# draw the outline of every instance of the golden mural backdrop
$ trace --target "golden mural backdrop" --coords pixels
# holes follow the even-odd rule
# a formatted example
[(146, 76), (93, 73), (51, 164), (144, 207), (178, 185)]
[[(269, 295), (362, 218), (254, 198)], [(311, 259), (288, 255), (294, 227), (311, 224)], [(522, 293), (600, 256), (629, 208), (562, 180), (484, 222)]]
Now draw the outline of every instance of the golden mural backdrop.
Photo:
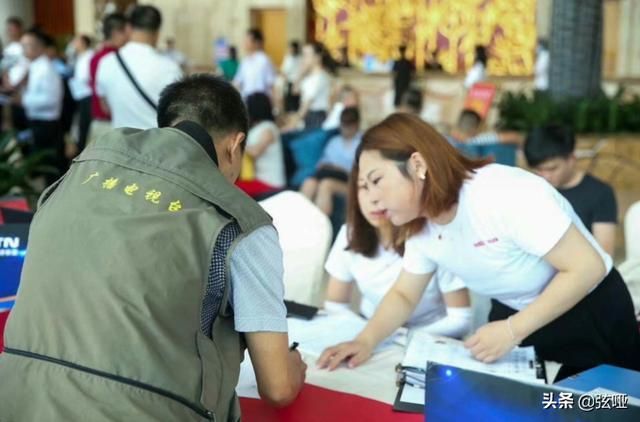
[(397, 58), (399, 45), (406, 45), (409, 59), (414, 58), (419, 69), (423, 68), (425, 59), (437, 48), (437, 58), (446, 72), (463, 72), (473, 64), (475, 44), (489, 46), (488, 72), (494, 75), (530, 75), (533, 71), (536, 30), (535, 20), (536, 8), (535, 0), (312, 0), (316, 16), (315, 25), (316, 39), (324, 43), (336, 57), (340, 55), (341, 48), (347, 47), (350, 63), (362, 63), (363, 54), (371, 54), (383, 62)]

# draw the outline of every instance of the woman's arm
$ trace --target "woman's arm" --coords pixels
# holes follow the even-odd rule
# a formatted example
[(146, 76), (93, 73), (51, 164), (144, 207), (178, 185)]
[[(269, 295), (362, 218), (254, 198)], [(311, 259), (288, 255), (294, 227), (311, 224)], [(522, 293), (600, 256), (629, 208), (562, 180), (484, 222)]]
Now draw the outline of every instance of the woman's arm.
[(446, 307), (447, 315), (439, 320), (422, 328), (422, 330), (431, 334), (457, 338), (462, 338), (470, 331), (472, 323), (472, 310), (468, 290), (465, 288), (442, 294)]
[(568, 311), (588, 294), (606, 275), (606, 268), (601, 256), (572, 223), (556, 245), (543, 257), (558, 271), (537, 299), (524, 309), (506, 320), (490, 323), (480, 328), (465, 344), (477, 359), (490, 363), (501, 357), (531, 334)]
[(326, 299), (324, 305), (325, 311), (330, 314), (333, 313), (346, 311), (350, 309), (350, 305), (353, 287), (353, 282), (344, 282), (330, 275), (328, 286)]
[(383, 299), (364, 329), (353, 341), (339, 344), (324, 351), (317, 362), (318, 367), (333, 370), (337, 368), (343, 360), (348, 360), (348, 366), (352, 368), (366, 361), (370, 356), (376, 345), (386, 338), (407, 321), (419, 302), (432, 276), (432, 273), (416, 275), (403, 270), (398, 279)]
[(247, 146), (245, 153), (249, 155), (251, 158), (256, 159), (260, 157), (266, 150), (275, 140), (275, 136), (272, 129), (264, 129), (257, 144), (251, 146)]

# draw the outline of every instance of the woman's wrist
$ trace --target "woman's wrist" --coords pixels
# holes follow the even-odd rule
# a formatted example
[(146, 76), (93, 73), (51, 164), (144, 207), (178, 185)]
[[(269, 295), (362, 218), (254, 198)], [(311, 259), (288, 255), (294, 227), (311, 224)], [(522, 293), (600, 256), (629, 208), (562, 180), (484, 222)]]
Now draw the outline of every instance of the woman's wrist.
[(519, 312), (507, 318), (508, 329), (513, 340), (515, 344), (519, 345), (529, 334), (523, 326), (522, 319), (522, 314)]

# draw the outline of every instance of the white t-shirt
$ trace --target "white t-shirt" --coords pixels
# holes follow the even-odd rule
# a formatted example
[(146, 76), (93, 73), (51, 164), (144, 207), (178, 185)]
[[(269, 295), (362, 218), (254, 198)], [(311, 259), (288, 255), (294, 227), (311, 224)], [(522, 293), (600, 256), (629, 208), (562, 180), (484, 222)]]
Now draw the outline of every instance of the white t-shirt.
[(63, 81), (49, 58), (43, 54), (32, 62), (29, 67), (28, 78), (27, 85), (22, 97), (22, 104), (29, 119), (36, 120), (52, 121), (60, 119), (64, 92), (63, 87)]
[(281, 66), (281, 70), (285, 77), (286, 81), (292, 83), (296, 82), (300, 75), (302, 62), (302, 59), (300, 55), (296, 56), (290, 55), (292, 54), (287, 54), (285, 57)]
[(318, 70), (311, 73), (302, 80), (300, 85), (301, 97), (302, 103), (309, 103), (308, 111), (328, 111), (330, 107), (331, 85), (331, 77), (325, 70)]
[(276, 74), (272, 64), (268, 56), (262, 51), (258, 51), (243, 58), (240, 64), (236, 75), (233, 82), (239, 86), (242, 97), (245, 98), (254, 93), (263, 93), (270, 96), (272, 87), (275, 81)]
[[(147, 103), (131, 82), (115, 56), (115, 51), (106, 55), (99, 63), (96, 79), (96, 89), (98, 96), (106, 98), (112, 117), (112, 124), (113, 128), (126, 127), (145, 129), (157, 127), (156, 111)], [(157, 105), (162, 90), (171, 83), (179, 79), (182, 75), (182, 71), (175, 62), (159, 53), (151, 45), (135, 42), (129, 42), (119, 50), (120, 54), (131, 73), (144, 92)]]
[(265, 131), (271, 131), (273, 135), (274, 140), (258, 158), (255, 162), (255, 178), (272, 186), (280, 188), (285, 186), (286, 182), (283, 149), (279, 130), (273, 121), (263, 121), (251, 128), (247, 136), (247, 146), (254, 146), (260, 142)]
[(78, 101), (91, 96), (92, 94), (92, 90), (90, 84), (90, 62), (94, 54), (94, 50), (87, 50), (78, 56), (75, 63), (73, 76), (69, 81), (69, 87), (74, 100)]
[(466, 76), (464, 83), (464, 87), (468, 89), (472, 87), (476, 83), (480, 82), (486, 79), (486, 70), (484, 65), (480, 62), (476, 62), (469, 71)]
[(534, 81), (534, 85), (535, 89), (540, 90), (547, 90), (549, 82), (549, 68), (550, 60), (549, 51), (545, 49), (541, 49), (538, 53), (536, 59), (534, 72), (535, 76)]
[(437, 268), (443, 268), (461, 277), (470, 290), (496, 299), (517, 310), (521, 310), (537, 298), (557, 272), (543, 257), (554, 247), (573, 223), (600, 254), (608, 272), (612, 267), (612, 259), (602, 249), (584, 226), (567, 200), (543, 179), (522, 169), (495, 164), (491, 164), (479, 169), (472, 179), (465, 181), (460, 193), (457, 212), (452, 222), (446, 225), (428, 223), (422, 231), (405, 242), (404, 269), (415, 274), (425, 274), (433, 272)]
[(14, 41), (6, 45), (3, 51), (3, 55), (2, 64), (3, 70), (8, 69), (8, 82), (13, 87), (19, 84), (24, 78), (26, 76), (29, 69), (30, 62), (24, 55), (23, 48), (20, 42)]
[[(360, 311), (366, 318), (371, 318), (380, 303), (397, 279), (402, 269), (402, 257), (392, 250), (385, 250), (381, 245), (375, 257), (370, 258), (346, 249), (348, 243), (347, 234), (347, 227), (343, 225), (332, 248), (325, 266), (326, 271), (333, 277), (343, 282), (355, 282), (362, 295)], [(438, 271), (436, 275), (426, 289), (421, 300), (407, 323), (408, 326), (427, 325), (446, 316), (446, 308), (441, 294), (465, 288), (465, 286), (461, 279), (443, 271)]]

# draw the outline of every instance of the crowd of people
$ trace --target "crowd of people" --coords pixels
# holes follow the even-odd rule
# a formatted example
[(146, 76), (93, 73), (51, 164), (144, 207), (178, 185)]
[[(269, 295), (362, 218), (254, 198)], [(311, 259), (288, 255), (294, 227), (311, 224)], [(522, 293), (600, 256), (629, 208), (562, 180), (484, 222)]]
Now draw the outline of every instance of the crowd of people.
[[(126, 16), (115, 12), (102, 19), (102, 42), (78, 34), (66, 62), (56, 53), (54, 40), (37, 28), (24, 31), (18, 18), (7, 21), (3, 90), (10, 100), (14, 128), (31, 132), (24, 154), (53, 149), (51, 161), (65, 177), (42, 197), (43, 206), (33, 226), (20, 292), (7, 329), (6, 351), (0, 358), (0, 379), (24, 375), (24, 386), (0, 384), (0, 400), (11, 404), (6, 412), (18, 420), (45, 419), (53, 414), (99, 420), (109, 409), (118, 408), (121, 416), (192, 420), (193, 414), (225, 421), (239, 416), (234, 390), (245, 343), (249, 350), (261, 396), (277, 406), (292, 402), (304, 382), (306, 365), (297, 351), (289, 349), (283, 281), (282, 253), (272, 221), (255, 200), (295, 188), (328, 216), (335, 215), (338, 197), (348, 203), (325, 266), (329, 279), (324, 307), (329, 314), (349, 311), (356, 288), (362, 297), (358, 311), (369, 323), (356, 339), (326, 349), (317, 364), (333, 370), (345, 361), (351, 368), (366, 362), (376, 346), (400, 326), (424, 326), (431, 333), (466, 339), (465, 345), (479, 361), (494, 362), (519, 344), (535, 346), (539, 357), (561, 363), (560, 379), (605, 362), (640, 371), (640, 336), (629, 291), (613, 263), (617, 206), (612, 187), (576, 167), (575, 136), (568, 127), (546, 126), (525, 134), (483, 130), (484, 120), (475, 110), (463, 109), (453, 130), (443, 135), (420, 118), (424, 95), (410, 86), (414, 69), (402, 47), (395, 67), (395, 112), (369, 128), (363, 123), (359, 92), (339, 81), (336, 62), (322, 43), (292, 41), (282, 65), (277, 69), (264, 50), (264, 36), (258, 28), (247, 31), (240, 60), (233, 45), (218, 66), (219, 76), (189, 73), (190, 62), (170, 38), (165, 51), (157, 50), (163, 15), (153, 6), (138, 5)], [(464, 155), (461, 145), (521, 145), (531, 171)], [(288, 144), (319, 135), (319, 153), (306, 177), (295, 185), (290, 180)], [(493, 298), (488, 322), (473, 333), (470, 290)], [(478, 45), (475, 62), (464, 83), (467, 88), (486, 78), (487, 50)], [(53, 316), (65, 327), (37, 335)], [(35, 393), (44, 385), (61, 390), (61, 397)], [(81, 402), (75, 410), (64, 403)], [(56, 376), (55, 364), (66, 373)], [(61, 240), (53, 249), (51, 237)]]

